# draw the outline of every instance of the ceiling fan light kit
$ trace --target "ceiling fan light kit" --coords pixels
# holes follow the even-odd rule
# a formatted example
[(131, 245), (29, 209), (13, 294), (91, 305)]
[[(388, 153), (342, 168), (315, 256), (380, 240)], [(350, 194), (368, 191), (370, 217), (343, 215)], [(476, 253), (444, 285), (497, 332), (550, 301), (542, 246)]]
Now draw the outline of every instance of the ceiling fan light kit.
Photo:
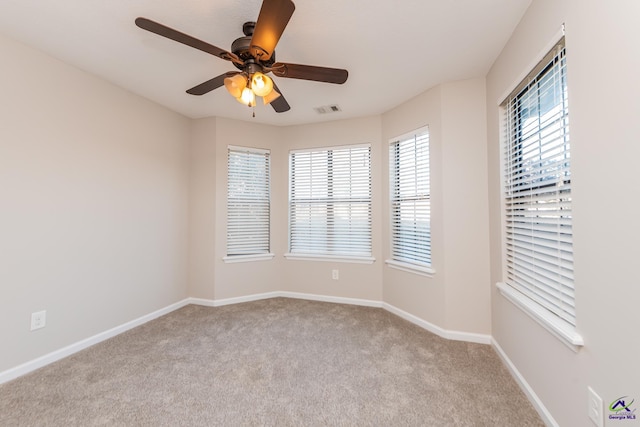
[(236, 74), (229, 77), (224, 78), (224, 85), (228, 92), (235, 98), (239, 98), (242, 94), (243, 90), (246, 88), (247, 80), (248, 76), (241, 74)]
[(275, 55), (275, 48), (295, 9), (294, 3), (290, 0), (264, 0), (257, 21), (244, 23), (243, 28), (244, 37), (237, 38), (232, 44), (230, 52), (148, 19), (140, 17), (135, 20), (136, 25), (143, 29), (218, 57), (231, 62), (240, 72), (227, 72), (187, 90), (188, 94), (200, 96), (216, 89), (223, 85), (232, 96), (241, 103), (251, 107), (255, 106), (255, 96), (262, 97), (264, 105), (270, 104), (277, 114), (288, 111), (290, 106), (271, 78), (265, 74), (272, 72), (277, 77), (298, 79), (337, 84), (343, 84), (348, 78), (348, 70), (306, 65), (276, 62)]
[(256, 95), (263, 97), (268, 95), (273, 89), (273, 81), (267, 76), (259, 72), (253, 74), (251, 81), (251, 88)]
[(255, 97), (258, 96), (262, 97), (264, 106), (281, 96), (273, 87), (273, 81), (267, 76), (259, 72), (255, 72), (251, 77), (244, 73), (240, 73), (224, 78), (224, 85), (230, 95), (234, 97), (238, 102), (251, 107), (255, 107)]
[(245, 87), (242, 92), (241, 96), (236, 98), (236, 100), (243, 104), (248, 106), (251, 107), (255, 107), (255, 95), (253, 91), (249, 88)]

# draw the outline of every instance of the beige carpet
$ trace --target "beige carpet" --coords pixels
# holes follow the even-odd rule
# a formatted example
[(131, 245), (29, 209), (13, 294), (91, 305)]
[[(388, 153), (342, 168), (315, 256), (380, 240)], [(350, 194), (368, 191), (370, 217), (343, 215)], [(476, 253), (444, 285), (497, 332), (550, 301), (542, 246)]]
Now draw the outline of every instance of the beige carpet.
[(7, 426), (337, 426), (543, 426), (541, 420), (490, 346), (450, 341), (438, 337), (381, 309), (281, 298), (214, 308), (188, 306), (32, 373), (0, 386), (0, 426)]

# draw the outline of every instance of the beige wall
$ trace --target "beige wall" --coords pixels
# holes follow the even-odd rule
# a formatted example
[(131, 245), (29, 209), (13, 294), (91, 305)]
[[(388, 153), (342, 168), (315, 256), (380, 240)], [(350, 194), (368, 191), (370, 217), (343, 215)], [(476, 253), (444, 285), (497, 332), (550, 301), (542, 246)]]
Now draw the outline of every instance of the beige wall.
[(215, 299), (215, 243), (219, 233), (216, 232), (216, 118), (206, 118), (192, 121), (189, 150), (190, 154), (189, 171), (189, 281), (189, 296), (207, 299)]
[[(637, 368), (640, 350), (636, 332), (640, 326), (640, 293), (635, 266), (640, 230), (636, 223), (639, 209), (637, 164), (640, 153), (638, 138), (640, 131), (637, 74), (640, 64), (638, 51), (640, 4), (634, 0), (606, 2), (594, 0), (535, 0), (487, 77), (488, 148), (491, 240), (491, 278), (493, 283), (502, 280), (501, 254), (498, 103), (552, 43), (563, 22), (566, 26), (566, 42), (572, 150), (572, 174), (577, 328), (586, 344), (576, 353), (561, 343), (494, 290), (492, 294), (493, 336), (558, 424), (562, 426), (592, 426), (587, 416), (587, 386), (591, 386), (604, 400), (605, 410), (615, 398), (625, 396), (640, 402), (640, 374)], [(638, 422), (607, 420), (606, 425), (638, 425)]]
[[(2, 64), (0, 70), (0, 302), (0, 372), (164, 307), (186, 297), (187, 291), (188, 157), (189, 121), (183, 117), (24, 46), (0, 37)], [(30, 332), (30, 314), (41, 310), (47, 311), (47, 326), (43, 329)]]
[[(381, 188), (380, 117), (375, 116), (359, 119), (345, 120), (301, 126), (284, 127), (284, 139), (288, 147), (287, 153), (291, 149), (334, 146), (370, 143), (372, 148), (372, 234), (373, 256), (376, 260), (373, 264), (361, 264), (318, 261), (287, 260), (285, 266), (287, 277), (285, 290), (296, 292), (379, 301), (382, 299), (382, 279), (381, 275), (382, 255), (382, 244), (379, 224), (381, 220)], [(332, 269), (339, 269), (339, 280), (335, 281), (330, 277)], [(282, 237), (287, 238), (286, 227)], [(284, 248), (288, 248), (285, 241)]]
[[(191, 174), (190, 189), (191, 206), (190, 217), (190, 297), (219, 300), (282, 290), (284, 277), (282, 266), (285, 240), (279, 236), (286, 235), (286, 160), (286, 147), (282, 140), (280, 128), (271, 126), (220, 118), (207, 118), (193, 121), (192, 129), (190, 170)], [(229, 145), (266, 149), (270, 150), (272, 174), (271, 251), (278, 256), (271, 260), (234, 263), (226, 263), (222, 260), (226, 254), (227, 149)]]
[[(191, 296), (218, 300), (276, 291), (298, 292), (307, 294), (378, 301), (383, 301), (446, 330), (490, 335), (487, 219), (485, 89), (483, 78), (441, 85), (384, 115), (300, 126), (276, 127), (218, 118), (197, 120), (192, 129), (191, 160)], [(362, 144), (372, 144), (373, 234), (373, 264), (286, 259), (282, 256), (288, 251), (288, 154), (291, 149)], [(388, 258), (388, 139), (426, 125), (430, 125), (432, 169), (434, 264), (437, 272), (433, 279), (384, 267), (384, 260)], [(270, 149), (272, 166), (272, 195), (271, 244), (276, 257), (272, 260), (241, 263), (223, 263), (226, 245), (226, 149), (229, 144)], [(332, 269), (339, 269), (340, 280), (331, 280)]]
[(443, 254), (445, 285), (445, 328), (449, 330), (479, 333), (489, 335), (491, 331), (490, 298), (488, 210), (486, 135), (486, 109), (485, 78), (443, 84), (442, 89), (442, 155), (441, 159), (442, 177), (442, 200), (443, 242), (439, 249)]
[[(490, 293), (488, 245), (487, 178), (485, 102), (485, 84), (482, 78), (443, 84), (418, 96), (383, 115), (384, 165), (388, 164), (388, 140), (426, 125), (429, 127), (432, 206), (432, 265), (436, 272), (431, 278), (384, 267), (384, 301), (448, 331), (484, 334), (490, 334)], [(384, 242), (389, 240), (389, 214), (388, 195), (384, 199)], [(384, 168), (384, 195), (388, 194), (388, 168)], [(389, 248), (385, 246), (385, 259), (390, 257)]]
[[(384, 164), (389, 165), (388, 140), (425, 126), (429, 127), (430, 146), (431, 200), (432, 264), (437, 273), (431, 278), (391, 268), (386, 265), (383, 270), (384, 292), (384, 301), (404, 311), (436, 325), (444, 326), (446, 320), (445, 301), (444, 254), (438, 248), (442, 248), (444, 239), (443, 226), (442, 161), (442, 130), (441, 105), (442, 87), (438, 86), (383, 114), (382, 138), (384, 147), (382, 151)], [(383, 180), (384, 205), (383, 210), (384, 221), (382, 225), (385, 243), (390, 240), (389, 197), (389, 182), (388, 167), (387, 165)], [(384, 251), (384, 259), (390, 259), (390, 248), (385, 244)]]
[[(284, 274), (282, 270), (282, 234), (286, 235), (286, 223), (282, 221), (286, 214), (286, 183), (283, 187), (281, 173), (286, 167), (286, 160), (282, 146), (281, 129), (277, 127), (227, 119), (217, 118), (215, 141), (216, 145), (216, 161), (215, 165), (216, 177), (215, 195), (217, 212), (215, 226), (216, 233), (215, 248), (215, 299), (223, 299), (262, 293), (280, 290)], [(244, 146), (271, 150), (271, 167), (273, 171), (273, 181), (271, 187), (271, 237), (272, 251), (277, 255), (273, 260), (241, 263), (224, 263), (222, 259), (226, 254), (226, 208), (227, 186), (227, 145)]]
[[(374, 228), (373, 237), (374, 256), (378, 259), (375, 264), (360, 264), (317, 261), (288, 260), (283, 257), (288, 250), (288, 152), (292, 149), (368, 143), (372, 143), (373, 194), (373, 223), (380, 224), (380, 202), (379, 192), (381, 171), (380, 162), (380, 117), (367, 118), (284, 128), (220, 118), (195, 120), (192, 128), (191, 163), (190, 286), (190, 296), (201, 298), (221, 300), (277, 291), (301, 292), (309, 294), (364, 299), (380, 301), (382, 297), (381, 258), (381, 240), (379, 227)], [(272, 260), (235, 263), (225, 263), (226, 245), (227, 145), (245, 146), (271, 150), (271, 247), (275, 256)], [(339, 281), (331, 279), (331, 269), (339, 269)]]

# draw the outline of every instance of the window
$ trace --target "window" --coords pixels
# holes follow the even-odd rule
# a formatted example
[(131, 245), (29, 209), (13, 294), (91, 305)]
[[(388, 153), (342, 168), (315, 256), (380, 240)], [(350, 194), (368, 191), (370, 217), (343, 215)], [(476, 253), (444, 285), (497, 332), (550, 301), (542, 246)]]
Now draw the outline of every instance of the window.
[(580, 344), (571, 334), (575, 329), (574, 286), (573, 268), (569, 113), (567, 99), (566, 59), (563, 39), (505, 102), (506, 120), (506, 132), (504, 156), (505, 250), (506, 273), (504, 290), (522, 306), (555, 332), (565, 336), (572, 344)]
[(342, 259), (354, 261), (372, 262), (371, 225), (371, 169), (370, 165), (371, 149), (369, 144), (345, 147), (294, 151), (290, 153), (289, 226), (289, 251), (288, 258), (303, 257)]
[(228, 186), (227, 209), (227, 254), (225, 262), (264, 258), (271, 258), (270, 249), (270, 159), (268, 150), (228, 146)]
[(391, 225), (391, 259), (386, 262), (391, 266), (429, 275), (435, 272), (431, 269), (430, 196), (429, 141), (428, 128), (423, 128), (404, 136), (392, 140), (389, 146), (389, 158)]

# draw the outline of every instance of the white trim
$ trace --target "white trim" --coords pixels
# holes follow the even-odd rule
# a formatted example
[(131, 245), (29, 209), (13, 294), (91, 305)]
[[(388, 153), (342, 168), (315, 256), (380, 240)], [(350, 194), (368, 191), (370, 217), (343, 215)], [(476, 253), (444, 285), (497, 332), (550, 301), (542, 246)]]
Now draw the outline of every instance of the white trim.
[(559, 339), (572, 350), (576, 353), (584, 344), (584, 340), (574, 327), (551, 313), (524, 295), (505, 283), (500, 282), (495, 285), (503, 296), (523, 311), (530, 317)]
[(221, 299), (207, 299), (190, 297), (148, 314), (55, 351), (0, 373), (0, 384), (7, 382), (99, 343), (185, 306), (191, 304), (211, 307), (215, 307), (280, 297), (353, 305), (381, 308), (445, 339), (485, 344), (490, 344), (492, 339), (489, 335), (447, 330), (404, 311), (390, 304), (374, 300), (283, 291), (272, 292)]
[(230, 256), (226, 256), (222, 258), (225, 263), (237, 263), (257, 261), (261, 261), (270, 260), (274, 258), (276, 254), (270, 253), (264, 254), (239, 255)]
[(425, 276), (430, 278), (434, 277), (436, 272), (433, 268), (429, 267), (416, 265), (389, 259), (384, 261), (389, 267), (403, 271), (420, 275)]
[(534, 407), (546, 425), (552, 427), (559, 427), (559, 425), (534, 391), (503, 350), (494, 338), (491, 339), (491, 344), (507, 367), (511, 374)]
[(363, 306), (375, 307), (382, 308), (382, 303), (378, 301), (352, 298), (346, 297), (340, 297), (283, 291), (272, 292), (217, 300), (213, 300), (194, 298), (189, 298), (189, 303), (206, 306), (216, 307), (233, 304), (249, 302), (273, 298), (287, 298), (307, 300), (327, 302)]
[(307, 254), (284, 253), (285, 258), (293, 260), (320, 261), (353, 263), (370, 264), (374, 263), (376, 258), (369, 256), (359, 256), (337, 255), (308, 254)]
[(270, 150), (268, 149), (263, 149), (251, 147), (242, 146), (228, 145), (227, 147), (228, 151), (244, 152), (248, 153), (265, 154), (270, 154)]
[(295, 149), (289, 150), (289, 154), (294, 153), (322, 152), (326, 151), (346, 149), (363, 148), (370, 148), (371, 150), (372, 144), (370, 143), (359, 143), (361, 144), (340, 145), (332, 146), (328, 146), (309, 148)]
[(362, 306), (371, 307), (382, 308), (382, 302), (378, 301), (346, 297), (339, 297), (323, 295), (292, 292), (279, 292), (279, 296), (287, 298), (308, 300), (326, 302), (342, 304)]
[(188, 298), (163, 308), (87, 338), (29, 361), (0, 373), (0, 384), (4, 383), (69, 356), (82, 350), (120, 334), (185, 306), (189, 304)]
[(420, 327), (445, 339), (483, 344), (491, 344), (491, 335), (473, 333), (447, 330), (407, 312), (404, 311), (388, 303), (382, 303), (382, 308)]
[(497, 103), (498, 106), (502, 105), (510, 94), (519, 86), (544, 58), (565, 35), (564, 22), (560, 29), (552, 36), (551, 41), (546, 44), (541, 51), (539, 51), (530, 65), (525, 67), (525, 71), (518, 76), (513, 83), (509, 85), (503, 95), (498, 98)]
[(407, 132), (403, 134), (389, 139), (388, 141), (388, 145), (399, 142), (401, 140), (413, 137), (418, 134), (427, 133), (428, 135), (429, 130), (429, 126), (430, 125), (426, 124), (412, 131)]
[(211, 299), (189, 298), (189, 302), (193, 304), (213, 307), (217, 307), (261, 300), (279, 297), (280, 292), (269, 292), (267, 293), (255, 294), (244, 296), (210, 300)]
[(278, 291), (269, 293), (257, 294), (220, 300), (210, 300), (190, 298), (189, 302), (195, 304), (214, 307), (231, 304), (247, 302), (279, 297), (354, 305), (381, 308), (418, 326), (445, 339), (483, 344), (491, 344), (491, 335), (448, 330), (442, 328), (418, 317), (402, 310), (390, 304), (381, 301), (313, 294), (283, 291)]
[(215, 302), (216, 301), (211, 299), (199, 298), (190, 297), (186, 300), (188, 300), (188, 304), (198, 305), (201, 306), (214, 307), (216, 306)]

